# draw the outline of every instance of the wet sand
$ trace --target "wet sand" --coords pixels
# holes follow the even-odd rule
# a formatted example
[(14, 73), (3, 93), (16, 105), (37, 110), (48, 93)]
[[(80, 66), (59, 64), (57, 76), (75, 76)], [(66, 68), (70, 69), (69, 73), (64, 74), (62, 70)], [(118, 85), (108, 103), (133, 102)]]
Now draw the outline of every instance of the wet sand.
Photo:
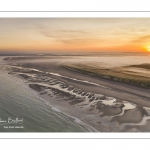
[[(39, 95), (49, 102), (49, 104), (57, 106), (60, 110), (78, 118), (82, 121), (88, 124), (97, 130), (103, 132), (117, 132), (121, 131), (126, 132), (131, 131), (132, 132), (138, 131), (142, 132), (149, 131), (149, 119), (144, 118), (149, 116), (149, 110), (144, 107), (150, 108), (150, 98), (149, 89), (144, 88), (105, 79), (101, 79), (67, 69), (67, 68), (62, 67), (62, 64), (67, 63), (73, 61), (73, 62), (78, 61), (78, 57), (49, 57), (43, 60), (43, 58), (33, 58), (28, 59), (10, 58), (5, 60), (10, 66), (6, 68), (10, 74), (17, 76), (22, 79), (28, 84), (31, 89), (37, 91)], [(143, 120), (144, 119), (144, 124), (140, 125)], [(53, 97), (53, 101), (51, 98), (51, 101), (49, 97)]]

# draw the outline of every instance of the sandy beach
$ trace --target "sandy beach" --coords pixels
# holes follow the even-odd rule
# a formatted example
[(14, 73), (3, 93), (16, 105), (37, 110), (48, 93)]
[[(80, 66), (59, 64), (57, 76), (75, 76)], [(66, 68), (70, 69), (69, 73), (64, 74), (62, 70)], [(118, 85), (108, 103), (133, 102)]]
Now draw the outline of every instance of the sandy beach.
[[(107, 61), (116, 58), (100, 57), (95, 58), (92, 60), (87, 57), (69, 56), (54, 56), (44, 57), (8, 57), (3, 60), (10, 66), (2, 68), (5, 70), (7, 70), (10, 75), (16, 76), (24, 81), (31, 89), (35, 91), (50, 104), (54, 106), (63, 112), (71, 115), (77, 118), (93, 128), (93, 131), (106, 132), (146, 132), (150, 131), (150, 124), (149, 120), (150, 110), (150, 101), (149, 86), (142, 86), (118, 81), (118, 74), (114, 73), (115, 80), (110, 80), (108, 73), (111, 73), (117, 71), (122, 71), (118, 73), (122, 77), (122, 73), (131, 78), (131, 77), (139, 79), (143, 81), (149, 82), (150, 73), (147, 68), (139, 68), (136, 66), (133, 67), (129, 65), (140, 65), (135, 62), (126, 63), (125, 58), (120, 65), (116, 62), (108, 64), (106, 64)], [(96, 70), (102, 72), (105, 77), (107, 74), (107, 78), (102, 78), (88, 73), (92, 73), (94, 64), (94, 71)], [(82, 65), (82, 70), (78, 67)]]

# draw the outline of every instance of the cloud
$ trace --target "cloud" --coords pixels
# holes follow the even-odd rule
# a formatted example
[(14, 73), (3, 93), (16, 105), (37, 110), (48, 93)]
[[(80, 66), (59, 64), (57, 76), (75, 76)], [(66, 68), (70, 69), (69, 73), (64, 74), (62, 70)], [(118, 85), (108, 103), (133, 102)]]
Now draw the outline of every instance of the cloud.
[(92, 43), (100, 42), (101, 40), (91, 38), (91, 33), (89, 32), (77, 30), (61, 30), (49, 31), (43, 30), (39, 32), (44, 36), (49, 38), (53, 38), (56, 42), (60, 42), (64, 44), (82, 44), (86, 45)]
[(85, 34), (89, 34), (90, 33), (86, 31), (74, 30), (58, 30), (57, 32), (70, 33)]
[(78, 36), (89, 35), (90, 33), (85, 31), (75, 30), (57, 30), (53, 31), (45, 30), (41, 30), (40, 33), (45, 36), (48, 37), (61, 37), (59, 36), (63, 37), (67, 37), (70, 36), (68, 37), (72, 36), (75, 37), (73, 36)]
[(60, 42), (65, 44), (69, 44), (82, 45), (87, 45), (96, 44), (104, 41), (104, 39), (98, 39), (94, 38), (96, 39), (90, 38), (73, 38), (71, 39), (57, 39), (57, 42)]
[(150, 35), (146, 35), (138, 37), (131, 41), (131, 43), (140, 43), (145, 42), (149, 40), (150, 40)]

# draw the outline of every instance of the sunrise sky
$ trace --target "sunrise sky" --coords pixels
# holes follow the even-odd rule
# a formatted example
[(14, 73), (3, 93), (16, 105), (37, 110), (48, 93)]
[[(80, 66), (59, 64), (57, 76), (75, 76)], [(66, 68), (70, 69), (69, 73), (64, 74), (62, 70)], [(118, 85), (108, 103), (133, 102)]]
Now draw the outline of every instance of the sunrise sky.
[(0, 18), (0, 51), (3, 52), (41, 52), (87, 52), (85, 51), (92, 52), (142, 52), (150, 50), (150, 18), (126, 18), (122, 19), (118, 18), (79, 18), (65, 18), (35, 18), (26, 19), (12, 18)]

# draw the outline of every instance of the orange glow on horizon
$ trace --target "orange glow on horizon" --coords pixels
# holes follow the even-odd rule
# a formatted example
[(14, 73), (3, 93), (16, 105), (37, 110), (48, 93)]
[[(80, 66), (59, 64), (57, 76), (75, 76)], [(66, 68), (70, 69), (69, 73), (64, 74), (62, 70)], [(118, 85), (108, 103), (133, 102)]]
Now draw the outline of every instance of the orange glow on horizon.
[(0, 51), (4, 51), (33, 52), (92, 52), (150, 52), (150, 27), (149, 29), (150, 23), (149, 18), (131, 18), (133, 19), (127, 18), (71, 18), (40, 18), (28, 18), (24, 19), (14, 18), (8, 19), (10, 18), (0, 18)]
[(150, 53), (150, 46), (148, 46), (147, 48), (147, 52), (148, 50)]

